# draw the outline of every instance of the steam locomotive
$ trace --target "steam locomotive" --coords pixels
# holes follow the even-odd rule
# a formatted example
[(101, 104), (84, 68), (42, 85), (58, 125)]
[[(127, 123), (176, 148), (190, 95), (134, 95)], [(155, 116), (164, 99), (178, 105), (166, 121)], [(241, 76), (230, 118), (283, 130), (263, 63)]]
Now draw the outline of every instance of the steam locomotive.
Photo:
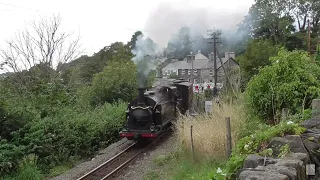
[(193, 90), (192, 83), (182, 80), (176, 80), (166, 85), (158, 86), (149, 90), (145, 88), (139, 88), (139, 93), (138, 97), (129, 103), (126, 112), (126, 118), (127, 120), (124, 128), (119, 133), (120, 137), (124, 138), (125, 137), (130, 140), (134, 140), (151, 139), (155, 138), (165, 130), (173, 121), (177, 119), (179, 111), (182, 114), (184, 114), (190, 109), (193, 97)]

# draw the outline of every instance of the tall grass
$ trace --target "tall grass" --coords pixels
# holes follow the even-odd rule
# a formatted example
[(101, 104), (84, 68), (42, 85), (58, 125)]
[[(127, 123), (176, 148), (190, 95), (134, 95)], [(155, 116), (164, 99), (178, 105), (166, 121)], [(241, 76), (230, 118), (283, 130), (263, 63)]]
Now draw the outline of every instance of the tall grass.
[(191, 143), (190, 128), (193, 124), (193, 138), (194, 150), (196, 154), (201, 154), (201, 157), (210, 158), (226, 158), (226, 122), (225, 118), (230, 116), (231, 122), (232, 140), (233, 146), (238, 138), (238, 136), (241, 126), (246, 122), (246, 116), (243, 102), (241, 98), (236, 101), (230, 102), (222, 102), (220, 107), (214, 103), (212, 113), (208, 114), (202, 114), (195, 117), (189, 116), (184, 116), (179, 118), (175, 125), (176, 131), (176, 135), (178, 140), (187, 150), (191, 150)]
[(44, 177), (41, 173), (37, 166), (38, 156), (35, 155), (35, 154), (31, 154), (26, 156), (20, 161), (17, 171), (14, 175), (5, 177), (4, 180), (39, 180), (44, 179)]

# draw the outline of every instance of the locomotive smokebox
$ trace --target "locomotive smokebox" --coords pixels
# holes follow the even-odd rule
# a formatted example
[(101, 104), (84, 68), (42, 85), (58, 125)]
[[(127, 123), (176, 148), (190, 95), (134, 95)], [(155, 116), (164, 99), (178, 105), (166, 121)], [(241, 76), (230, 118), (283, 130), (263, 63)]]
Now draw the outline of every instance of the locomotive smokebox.
[(145, 104), (144, 95), (145, 88), (138, 88), (139, 95), (138, 96), (138, 101), (139, 99), (138, 104), (140, 105)]

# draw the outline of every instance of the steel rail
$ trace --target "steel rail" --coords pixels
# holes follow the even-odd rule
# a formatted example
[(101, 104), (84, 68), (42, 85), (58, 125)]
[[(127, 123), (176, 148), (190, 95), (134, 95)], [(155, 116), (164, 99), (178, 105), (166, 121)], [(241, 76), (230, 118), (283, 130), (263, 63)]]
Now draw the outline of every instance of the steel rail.
[(120, 165), (111, 172), (101, 179), (101, 180), (105, 180), (111, 177), (118, 171), (124, 167), (134, 159), (148, 149), (158, 142), (167, 132), (163, 132), (165, 133), (160, 134), (154, 141), (149, 144), (144, 148), (138, 152), (133, 156), (129, 159)]
[(78, 180), (82, 180), (86, 178), (103, 167), (114, 160), (115, 159), (117, 158), (129, 150), (138, 143), (136, 143), (136, 142), (132, 144), (128, 147), (119, 153), (114, 156), (110, 159), (97, 167), (93, 169), (89, 172), (77, 179)]
[[(110, 178), (118, 172), (119, 170), (123, 168), (129, 163), (145, 151), (150, 148), (155, 144), (166, 134), (166, 132), (161, 134), (155, 139), (154, 141), (146, 145), (147, 146), (135, 153), (130, 157), (124, 162), (116, 167), (117, 168), (112, 168), (112, 171), (108, 173), (108, 174), (101, 178), (99, 179), (101, 180), (105, 180)], [(93, 175), (97, 172), (99, 172), (99, 170), (116, 161), (113, 161), (118, 158), (121, 158), (122, 155), (126, 156), (126, 152), (130, 152), (129, 150), (136, 145), (138, 145), (138, 142), (135, 142), (124, 150), (117, 154), (110, 159), (92, 170), (81, 177), (76, 180), (78, 180), (93, 179), (89, 177)], [(104, 174), (100, 175), (103, 176), (103, 175)]]

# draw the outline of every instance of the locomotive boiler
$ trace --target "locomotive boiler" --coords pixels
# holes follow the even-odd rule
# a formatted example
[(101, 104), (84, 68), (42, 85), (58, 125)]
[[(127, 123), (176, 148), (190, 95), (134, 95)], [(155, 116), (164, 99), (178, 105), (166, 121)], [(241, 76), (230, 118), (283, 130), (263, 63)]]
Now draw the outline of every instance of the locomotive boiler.
[(178, 113), (185, 114), (189, 109), (191, 105), (193, 94), (192, 88), (192, 84), (188, 82), (181, 80), (177, 80), (167, 85), (163, 86), (159, 86), (147, 90), (146, 88), (139, 88), (139, 93), (138, 97), (129, 103), (126, 112), (126, 122), (125, 126), (121, 132), (120, 130), (120, 137), (125, 137), (130, 140), (134, 139), (134, 140), (155, 138), (164, 131), (166, 127), (170, 125), (173, 121), (177, 119)]

